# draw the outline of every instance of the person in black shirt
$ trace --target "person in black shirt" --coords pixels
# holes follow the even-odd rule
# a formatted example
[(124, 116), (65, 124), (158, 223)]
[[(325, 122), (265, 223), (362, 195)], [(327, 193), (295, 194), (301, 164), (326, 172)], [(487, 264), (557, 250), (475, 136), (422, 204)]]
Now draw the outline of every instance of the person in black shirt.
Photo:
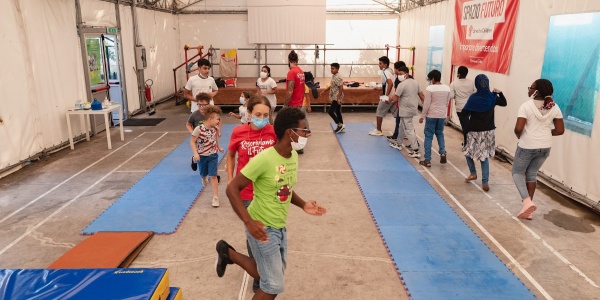
[(475, 79), (475, 85), (477, 92), (471, 95), (463, 109), (463, 116), (469, 119), (466, 128), (467, 141), (463, 146), (463, 150), (471, 174), (464, 180), (467, 182), (477, 179), (475, 160), (480, 161), (482, 170), (482, 189), (487, 192), (489, 189), (489, 159), (495, 155), (495, 135), (494, 110), (495, 106), (506, 106), (507, 102), (502, 92), (498, 90), (490, 91), (489, 80), (486, 75), (480, 74)]

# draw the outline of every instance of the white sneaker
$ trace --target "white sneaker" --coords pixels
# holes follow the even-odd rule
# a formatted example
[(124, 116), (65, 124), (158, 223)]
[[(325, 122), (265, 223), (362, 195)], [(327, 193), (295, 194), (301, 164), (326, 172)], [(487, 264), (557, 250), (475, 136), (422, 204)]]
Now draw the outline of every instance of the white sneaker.
[(217, 196), (214, 196), (212, 200), (212, 206), (215, 207), (219, 207), (219, 200)]
[(409, 157), (415, 158), (419, 158), (421, 156), (418, 150), (414, 151), (408, 154)]
[(374, 136), (383, 136), (383, 132), (376, 129), (375, 129), (371, 131), (367, 134)]
[(396, 149), (400, 151), (403, 149), (402, 145), (397, 143), (397, 142), (394, 141), (389, 143), (389, 146)]
[(207, 177), (203, 177), (202, 180), (203, 186), (206, 186), (204, 187), (208, 186), (209, 182)]

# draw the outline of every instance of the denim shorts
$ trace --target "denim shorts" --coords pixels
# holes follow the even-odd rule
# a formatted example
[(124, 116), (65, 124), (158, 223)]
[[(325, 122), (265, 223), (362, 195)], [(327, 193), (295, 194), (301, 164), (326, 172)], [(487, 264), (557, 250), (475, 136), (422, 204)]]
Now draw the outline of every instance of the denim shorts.
[(258, 272), (260, 276), (260, 289), (265, 293), (274, 295), (281, 294), (284, 290), (284, 273), (286, 266), (287, 244), (287, 234), (285, 228), (277, 229), (269, 227), (264, 227), (269, 238), (268, 242), (261, 242), (257, 240), (246, 230), (247, 239), (250, 246), (257, 265)]
[(215, 153), (208, 156), (200, 156), (199, 166), (199, 170), (200, 174), (202, 177), (209, 176), (217, 176), (218, 162), (218, 155), (219, 154)]

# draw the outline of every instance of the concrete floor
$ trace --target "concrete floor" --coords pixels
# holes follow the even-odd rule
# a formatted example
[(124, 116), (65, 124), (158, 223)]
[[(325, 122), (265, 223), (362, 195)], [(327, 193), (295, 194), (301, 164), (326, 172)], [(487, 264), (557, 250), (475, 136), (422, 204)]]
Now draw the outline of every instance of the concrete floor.
[[(75, 150), (64, 149), (0, 180), (0, 268), (44, 268), (85, 238), (78, 233), (188, 136), (184, 126), (188, 114), (186, 108), (169, 102), (157, 107), (156, 117), (167, 117), (165, 121), (154, 127), (128, 127), (124, 142), (119, 141), (117, 129), (111, 129), (113, 151), (106, 148), (105, 133), (75, 145)], [(519, 196), (510, 176), (511, 165), (494, 159), (491, 165), (490, 193), (482, 192), (480, 182), (465, 183), (463, 179), (469, 171), (460, 150), (461, 133), (447, 126), (446, 137), (449, 163), (441, 166), (435, 152), (432, 169), (421, 168), (415, 159), (408, 158), (457, 213), (540, 299), (600, 299), (600, 232), (600, 217), (582, 206), (540, 186), (536, 194), (538, 206), (534, 221), (521, 221), (515, 217), (520, 208)], [(408, 299), (407, 295), (371, 217), (353, 176), (334, 135), (329, 128), (330, 117), (319, 109), (310, 114), (312, 134), (305, 152), (300, 158), (299, 182), (296, 190), (304, 199), (314, 199), (328, 207), (329, 213), (322, 217), (308, 216), (295, 207), (291, 208), (288, 224), (289, 239), (289, 255), (286, 276), (286, 291), (277, 299)], [(215, 209), (210, 206), (211, 193), (202, 193), (174, 235), (156, 235), (134, 262), (132, 267), (165, 267), (169, 269), (171, 286), (181, 286), (185, 299), (250, 299), (252, 295), (245, 273), (239, 268), (231, 265), (223, 278), (218, 278), (214, 272), (215, 242), (224, 238), (239, 250), (245, 250), (243, 225), (232, 210), (224, 193), (225, 184), (220, 184), (221, 207)], [(374, 122), (374, 110), (351, 112), (352, 108), (346, 107), (344, 113), (345, 122)], [(384, 130), (393, 130), (393, 118), (385, 118)], [(233, 123), (238, 121), (224, 115), (224, 122)], [(422, 138), (422, 126), (417, 123), (417, 134)], [(365, 136), (365, 142), (382, 137)], [(190, 169), (190, 176), (196, 176)]]

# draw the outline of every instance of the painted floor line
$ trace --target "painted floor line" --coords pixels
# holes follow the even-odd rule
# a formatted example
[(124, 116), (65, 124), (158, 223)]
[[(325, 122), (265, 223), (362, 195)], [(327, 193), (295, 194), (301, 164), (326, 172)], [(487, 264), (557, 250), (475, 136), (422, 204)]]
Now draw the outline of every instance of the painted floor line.
[(63, 210), (71, 204), (77, 200), (83, 195), (93, 188), (99, 183), (111, 175), (117, 170), (137, 156), (145, 150), (157, 142), (168, 133), (165, 133), (159, 137), (151, 143), (139, 151), (122, 163), (109, 172), (101, 178), (93, 183), (80, 193), (69, 201), (64, 204), (59, 208), (40, 222), (34, 226), (29, 228), (26, 232), (12, 242), (6, 246), (0, 251), (0, 255), (4, 254), (7, 251), (23, 239), (28, 236), (38, 228), (44, 224)]
[[(0, 224), (31, 205), (35, 203), (60, 187), (82, 173), (99, 163), (110, 156), (129, 144), (134, 141), (132, 140), (119, 147), (113, 151), (102, 157), (93, 163), (92, 163), (83, 169), (56, 185), (52, 188), (41, 195), (32, 200), (28, 203), (22, 206), (10, 214), (0, 220)], [(137, 137), (133, 139), (136, 139), (145, 133), (142, 133)]]
[[(534, 238), (538, 240), (554, 255), (560, 260), (567, 265), (587, 282), (591, 285), (596, 288), (600, 288), (596, 283), (583, 272), (573, 264), (566, 258), (550, 245), (530, 228), (526, 225), (501, 204), (497, 201), (488, 193), (483, 191), (480, 186), (475, 183), (474, 181), (469, 182), (474, 185), (484, 194), (504, 211), (523, 228), (531, 234)], [(464, 177), (467, 176), (462, 171), (453, 164), (452, 164), (448, 158), (448, 163), (460, 174)], [(432, 148), (432, 152), (439, 153)], [(417, 137), (422, 140), (421, 136)]]
[(484, 226), (477, 221), (470, 213), (438, 179), (427, 168), (423, 166), (424, 171), (428, 173), (430, 176), (438, 185), (465, 214), (483, 233), (512, 263), (536, 288), (545, 298), (549, 300), (553, 299), (545, 290), (520, 264), (493, 236), (486, 230)]

